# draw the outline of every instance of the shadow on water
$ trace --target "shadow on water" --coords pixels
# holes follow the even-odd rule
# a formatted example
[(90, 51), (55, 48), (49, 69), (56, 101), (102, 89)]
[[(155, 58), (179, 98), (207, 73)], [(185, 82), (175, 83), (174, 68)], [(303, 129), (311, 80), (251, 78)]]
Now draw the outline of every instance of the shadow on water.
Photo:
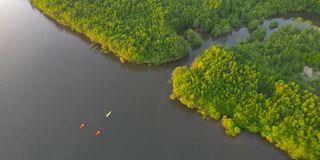
[[(195, 49), (191, 49), (188, 55), (181, 59), (161, 65), (155, 66), (144, 64), (136, 64), (128, 62), (121, 63), (118, 57), (111, 53), (102, 53), (101, 51), (100, 44), (91, 49), (97, 54), (101, 54), (107, 59), (113, 62), (118, 64), (122, 69), (137, 72), (162, 71), (171, 71), (178, 66), (189, 66), (195, 58), (214, 43), (223, 47), (229, 48), (232, 47), (241, 41), (249, 38), (251, 34), (246, 26), (241, 26), (243, 27), (236, 28), (231, 32), (227, 34), (222, 36), (214, 37), (208, 33), (200, 33), (204, 41), (200, 47)], [(302, 27), (306, 27), (319, 26), (320, 24), (319, 15), (313, 13), (301, 12), (295, 12), (285, 15), (280, 15), (272, 16), (268, 18), (260, 25), (267, 29), (266, 35), (268, 36), (278, 30), (284, 25), (288, 24), (292, 24), (301, 25)], [(72, 35), (79, 38), (82, 42), (86, 43), (89, 48), (92, 44), (88, 38), (84, 35), (74, 31), (68, 27), (62, 25), (57, 22), (53, 19), (47, 16), (44, 16), (48, 21), (61, 31)], [(187, 111), (196, 114), (194, 111), (186, 110), (180, 102), (174, 100), (174, 106), (178, 106), (176, 108), (183, 112)], [(269, 29), (272, 20), (277, 20), (279, 25), (275, 28)], [(308, 20), (312, 22), (312, 26), (304, 21), (303, 23), (295, 21), (296, 18), (303, 18), (303, 20)], [(30, 3), (30, 7), (36, 12), (43, 14)], [(320, 93), (320, 86), (317, 91)]]
[[(102, 54), (106, 59), (110, 60), (120, 66), (122, 69), (136, 72), (163, 71), (167, 71), (171, 72), (175, 67), (180, 66), (189, 66), (195, 58), (214, 43), (223, 47), (229, 48), (232, 47), (241, 41), (249, 38), (251, 34), (246, 26), (241, 26), (243, 27), (236, 28), (231, 32), (227, 34), (222, 36), (214, 37), (207, 33), (200, 33), (204, 41), (200, 47), (195, 49), (191, 49), (188, 55), (181, 59), (168, 63), (156, 66), (149, 65), (143, 64), (136, 64), (128, 62), (121, 63), (118, 57), (111, 53), (103, 53), (99, 50), (101, 50), (100, 45), (97, 45), (92, 49), (94, 53), (98, 54)], [(268, 18), (260, 25), (266, 28), (267, 30), (266, 34), (267, 36), (275, 32), (284, 25), (289, 24), (294, 24), (310, 27), (315, 26), (319, 26), (320, 22), (319, 15), (311, 13), (303, 12), (295, 12), (285, 15), (280, 15), (272, 16)], [(62, 25), (57, 22), (53, 19), (49, 17), (44, 15), (45, 19), (46, 19), (58, 29), (62, 32), (65, 32), (69, 34), (79, 38), (83, 42), (90, 48), (92, 44), (88, 38), (84, 35), (74, 31), (68, 27)], [(279, 24), (276, 28), (270, 29), (269, 27), (272, 20), (277, 20)], [(302, 19), (312, 21), (312, 25), (305, 22), (301, 23), (294, 20), (301, 17)], [(29, 5), (33, 11), (43, 15), (43, 13), (33, 6), (29, 0)], [(178, 102), (174, 102), (175, 106), (177, 105), (184, 106)], [(183, 108), (180, 110), (186, 110), (182, 106), (177, 108)], [(318, 88), (319, 92), (320, 92), (320, 87)]]
[[(175, 67), (180, 66), (191, 65), (192, 61), (194, 60), (196, 56), (200, 54), (214, 43), (215, 43), (223, 47), (229, 48), (235, 45), (241, 41), (245, 39), (250, 37), (250, 32), (246, 26), (241, 26), (243, 27), (236, 28), (230, 33), (226, 35), (215, 37), (207, 33), (200, 33), (204, 41), (200, 47), (195, 49), (191, 49), (188, 55), (181, 59), (161, 65), (155, 66), (144, 64), (136, 64), (128, 62), (122, 63), (120, 62), (119, 58), (115, 55), (111, 53), (103, 53), (99, 50), (101, 50), (100, 45), (96, 45), (96, 47), (92, 49), (95, 50), (95, 53), (100, 53), (110, 60), (114, 62), (119, 63), (123, 69), (135, 71), (140, 72), (148, 71), (152, 71), (173, 70)], [(301, 17), (305, 20), (309, 20), (313, 22), (312, 26), (313, 25), (319, 26), (320, 24), (319, 15), (311, 13), (303, 12), (293, 12), (295, 13), (290, 13), (286, 15), (280, 15), (272, 16), (266, 19), (261, 25), (267, 29), (266, 35), (269, 35), (275, 32), (285, 24), (296, 24), (299, 23), (295, 21), (295, 18)], [(92, 45), (91, 41), (83, 34), (74, 31), (69, 27), (64, 26), (60, 24), (53, 19), (49, 17), (44, 15), (45, 18), (49, 21), (57, 28), (61, 31), (66, 32), (74, 36), (78, 37), (81, 41), (86, 43), (88, 46)], [(279, 23), (278, 27), (271, 29), (270, 30), (269, 26), (274, 19), (278, 21)], [(43, 15), (44, 14), (34, 7), (30, 2), (29, 4), (32, 9), (33, 10)], [(303, 23), (308, 26), (310, 26), (309, 24)]]
[[(183, 58), (170, 63), (158, 65), (159, 66), (155, 66), (144, 64), (136, 64), (128, 62), (122, 63), (120, 61), (118, 57), (112, 53), (107, 53), (101, 52), (101, 48), (99, 44), (95, 44), (93, 48), (91, 49), (96, 53), (102, 54), (104, 57), (110, 60), (119, 64), (123, 69), (141, 72), (146, 71), (152, 71), (150, 70), (157, 71), (171, 69), (175, 68), (177, 66), (182, 65), (186, 63), (186, 61), (190, 61), (189, 56), (190, 55), (188, 55)], [(66, 32), (69, 34), (79, 38), (82, 42), (86, 43), (89, 48), (92, 44), (92, 43), (85, 35), (75, 31), (70, 28), (71, 27), (64, 26), (59, 23), (50, 17), (49, 17), (45, 15), (36, 8), (30, 2), (29, 5), (32, 9), (34, 11), (39, 14), (40, 14), (58, 29), (62, 32)], [(192, 51), (190, 52), (195, 52), (193, 51)]]

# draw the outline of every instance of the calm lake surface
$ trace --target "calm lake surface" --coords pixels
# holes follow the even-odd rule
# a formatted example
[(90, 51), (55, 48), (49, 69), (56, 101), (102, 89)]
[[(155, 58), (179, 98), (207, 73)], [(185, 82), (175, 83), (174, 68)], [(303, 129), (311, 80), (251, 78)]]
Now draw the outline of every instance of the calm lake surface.
[[(172, 89), (167, 82), (173, 69), (180, 65), (189, 65), (196, 55), (209, 46), (213, 39), (208, 39), (200, 49), (193, 51), (189, 57), (173, 63), (156, 67), (149, 67), (144, 65), (122, 64), (114, 55), (103, 55), (97, 50), (90, 49), (90, 43), (79, 35), (64, 28), (44, 16), (26, 0), (0, 0), (0, 142), (0, 160), (92, 160), (96, 159), (127, 160), (229, 160), (237, 159), (246, 160), (287, 160), (288, 156), (258, 136), (247, 133), (243, 133), (236, 138), (227, 137), (219, 122), (204, 120), (197, 114), (177, 102), (168, 100)], [(217, 41), (221, 44), (234, 44), (237, 38), (247, 36), (246, 28), (242, 28)], [(104, 134), (99, 137), (94, 136), (96, 129), (101, 129)], [(83, 121), (87, 123), (87, 128), (79, 130), (79, 124)], [(109, 110), (113, 111), (109, 119), (105, 119), (105, 115)], [(284, 23), (291, 20), (278, 19)]]

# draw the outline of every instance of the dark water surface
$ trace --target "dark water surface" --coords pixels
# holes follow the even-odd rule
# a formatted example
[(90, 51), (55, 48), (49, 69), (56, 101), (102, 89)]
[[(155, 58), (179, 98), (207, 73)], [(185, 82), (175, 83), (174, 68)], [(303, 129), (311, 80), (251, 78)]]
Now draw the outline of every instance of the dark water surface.
[[(207, 40), (202, 48), (193, 52), (190, 56), (180, 61), (157, 67), (148, 67), (144, 65), (121, 64), (119, 60), (112, 55), (103, 56), (98, 50), (89, 49), (90, 43), (80, 36), (58, 25), (44, 16), (37, 10), (33, 8), (27, 0), (0, 0), (0, 160), (93, 160), (97, 159), (126, 160), (229, 160), (237, 159), (246, 160), (286, 160), (288, 156), (258, 136), (244, 133), (236, 138), (227, 137), (219, 122), (208, 121), (203, 119), (193, 111), (187, 109), (177, 102), (168, 100), (171, 89), (167, 82), (174, 67), (181, 65), (188, 65), (193, 59), (195, 55), (208, 46), (211, 42)], [(103, 136), (99, 137), (94, 136), (96, 129), (103, 129)], [(89, 126), (83, 130), (79, 129), (79, 124), (83, 120)], [(105, 119), (105, 114), (109, 110), (114, 111), (109, 119)]]

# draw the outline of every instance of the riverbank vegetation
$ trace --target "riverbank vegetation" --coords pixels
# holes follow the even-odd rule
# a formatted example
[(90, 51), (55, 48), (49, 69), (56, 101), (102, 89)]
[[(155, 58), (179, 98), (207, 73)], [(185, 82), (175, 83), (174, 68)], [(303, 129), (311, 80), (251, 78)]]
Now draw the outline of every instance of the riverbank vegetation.
[(111, 52), (117, 55), (123, 60), (138, 63), (160, 64), (178, 59), (186, 55), (190, 47), (186, 40), (176, 33), (192, 28), (195, 29), (200, 29), (205, 32), (211, 33), (216, 36), (230, 32), (232, 28), (247, 24), (254, 26), (260, 23), (263, 19), (275, 14), (285, 14), (289, 12), (300, 11), (315, 12), (320, 13), (320, 6), (318, 1), (310, 0), (284, 0), (280, 1), (272, 0), (259, 1), (253, 0), (190, 0), (183, 1), (177, 0), (139, 0), (135, 1), (113, 0), (43, 0), (32, 0), (33, 5), (60, 23), (70, 27), (74, 30), (84, 34), (88, 37), (95, 43), (101, 44), (102, 48), (105, 52)]
[(184, 38), (185, 36), (185, 38), (190, 44), (193, 48), (196, 48), (201, 46), (203, 41), (201, 35), (196, 32), (192, 29), (188, 29), (185, 33)]
[(270, 26), (269, 27), (270, 29), (274, 29), (274, 28), (278, 27), (279, 24), (277, 20), (272, 20)]
[[(222, 124), (228, 135), (235, 136), (243, 130), (258, 133), (269, 141), (288, 153), (294, 159), (320, 159), (320, 99), (315, 93), (320, 81), (306, 78), (302, 73), (304, 66), (311, 67), (315, 70), (319, 70), (320, 32), (316, 29), (299, 29), (293, 26), (285, 26), (275, 33), (265, 38), (266, 28), (259, 27), (265, 18), (274, 15), (297, 11), (320, 13), (320, 2), (316, 0), (284, 0), (280, 1), (272, 0), (259, 1), (253, 0), (161, 0), (138, 0), (134, 1), (114, 0), (32, 0), (33, 5), (58, 22), (86, 35), (92, 41), (100, 44), (104, 51), (116, 54), (121, 60), (137, 63), (160, 64), (176, 60), (186, 55), (191, 46), (196, 47), (201, 45), (201, 37), (195, 31), (207, 32), (215, 36), (219, 36), (231, 32), (233, 28), (246, 24), (253, 35), (246, 41), (234, 47), (229, 51), (213, 46), (208, 49), (194, 61), (190, 68), (184, 67), (177, 67), (172, 74), (173, 91), (171, 98), (176, 98), (189, 107), (196, 109), (205, 116), (215, 119), (222, 119)], [(277, 23), (273, 22), (270, 27), (275, 27)]]
[[(232, 50), (234, 51), (237, 62), (247, 65), (263, 74), (264, 76), (272, 78), (273, 81), (282, 79), (287, 82), (295, 82), (302, 88), (316, 93), (320, 95), (319, 91), (320, 83), (320, 78), (316, 78), (316, 74), (320, 69), (320, 30), (316, 28), (310, 28), (300, 29), (294, 25), (285, 25), (276, 32), (270, 35), (263, 41), (265, 33), (264, 29), (254, 31), (248, 41), (243, 42), (235, 46)], [(313, 72), (309, 76), (304, 73), (304, 69), (306, 66), (312, 68)], [(267, 84), (260, 84), (264, 86), (264, 92), (271, 89)]]
[(249, 41), (253, 42), (251, 41), (260, 41), (264, 40), (266, 33), (266, 28), (262, 27), (258, 27), (257, 29), (252, 32), (249, 40)]
[(186, 105), (190, 108), (195, 109), (204, 116), (218, 120), (222, 118), (222, 124), (226, 129), (226, 133), (233, 136), (239, 134), (241, 129), (254, 133), (259, 133), (266, 139), (281, 149), (287, 151), (291, 158), (296, 159), (301, 159), (318, 160), (320, 156), (320, 100), (318, 96), (309, 91), (301, 89), (295, 82), (288, 82), (281, 80), (276, 80), (271, 76), (258, 71), (251, 67), (246, 63), (238, 63), (233, 52), (222, 49), (216, 46), (212, 46), (201, 55), (195, 59), (190, 68), (186, 67), (177, 67), (172, 74), (173, 93), (170, 98), (176, 98)]

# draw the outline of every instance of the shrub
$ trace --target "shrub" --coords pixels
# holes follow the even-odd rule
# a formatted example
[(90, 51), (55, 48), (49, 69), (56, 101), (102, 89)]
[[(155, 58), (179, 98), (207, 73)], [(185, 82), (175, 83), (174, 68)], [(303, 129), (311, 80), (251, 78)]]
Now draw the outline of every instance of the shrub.
[(277, 20), (272, 20), (270, 25), (269, 28), (272, 29), (276, 28), (280, 25), (279, 24)]
[(195, 47), (200, 47), (203, 41), (200, 35), (192, 29), (188, 29), (185, 33), (184, 36), (186, 40), (190, 43), (192, 47), (197, 48)]

